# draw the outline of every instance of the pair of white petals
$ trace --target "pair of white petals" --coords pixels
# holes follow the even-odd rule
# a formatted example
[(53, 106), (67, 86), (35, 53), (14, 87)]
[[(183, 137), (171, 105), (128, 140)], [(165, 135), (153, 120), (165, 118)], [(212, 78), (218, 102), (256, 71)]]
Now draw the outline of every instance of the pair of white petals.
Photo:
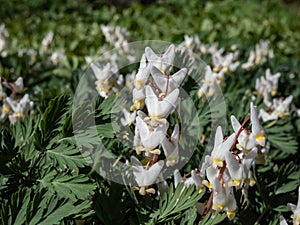
[(162, 160), (159, 161), (152, 165), (149, 169), (145, 169), (143, 165), (141, 163), (135, 156), (131, 156), (131, 160), (133, 172), (133, 174), (137, 183), (139, 187), (139, 191), (141, 195), (145, 195), (147, 192), (149, 193), (153, 193), (153, 189), (147, 191), (148, 187), (156, 182), (157, 179), (164, 165), (164, 161)]

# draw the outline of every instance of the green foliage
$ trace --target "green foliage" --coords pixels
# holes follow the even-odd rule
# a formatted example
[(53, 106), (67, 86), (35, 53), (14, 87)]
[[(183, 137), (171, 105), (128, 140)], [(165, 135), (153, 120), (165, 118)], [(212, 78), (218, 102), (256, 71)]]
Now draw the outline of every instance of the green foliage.
[(64, 198), (60, 198), (46, 191), (46, 189), (42, 189), (38, 192), (27, 188), (23, 188), (17, 192), (12, 195), (11, 199), (4, 204), (2, 204), (1, 212), (1, 216), (2, 224), (9, 225), (34, 224), (41, 224), (45, 225), (50, 224), (59, 224), (62, 219), (70, 216), (77, 217), (84, 217), (90, 215), (91, 211), (90, 206), (91, 203), (88, 201), (84, 201), (80, 203), (73, 203)]
[(298, 143), (295, 136), (295, 130), (290, 120), (286, 119), (287, 120), (281, 120), (276, 122), (275, 124), (266, 125), (266, 131), (268, 135), (268, 139), (272, 145), (273, 146), (279, 149), (280, 149), (279, 156), (276, 157), (282, 157), (287, 156), (291, 154), (296, 154), (298, 150)]
[(182, 182), (174, 189), (171, 185), (167, 193), (165, 193), (160, 197), (159, 202), (158, 209), (150, 215), (151, 221), (147, 224), (158, 224), (163, 223), (174, 220), (179, 219), (182, 215), (178, 214), (182, 211), (195, 207), (196, 202), (203, 196), (196, 191), (194, 186), (189, 186), (187, 189)]
[[(123, 135), (119, 120), (121, 110), (126, 101), (122, 95), (111, 95), (106, 99), (100, 97), (91, 102), (86, 101), (72, 109), (72, 99), (82, 75), (87, 69), (85, 56), (101, 55), (104, 50), (112, 47), (105, 40), (99, 25), (103, 24), (124, 26), (130, 32), (132, 41), (151, 39), (164, 40), (181, 43), (184, 35), (199, 35), (201, 42), (210, 44), (217, 42), (228, 51), (233, 44), (237, 45), (242, 63), (246, 61), (250, 51), (259, 40), (268, 38), (276, 56), (258, 67), (247, 71), (239, 68), (236, 73), (226, 73), (226, 81), (222, 90), (226, 105), (217, 105), (197, 99), (198, 81), (202, 78), (201, 67), (191, 71), (192, 77), (184, 81), (183, 87), (193, 102), (183, 101), (182, 108), (197, 108), (196, 117), (192, 110), (178, 111), (170, 119), (170, 125), (180, 122), (186, 135), (181, 140), (181, 157), (191, 158), (182, 170), (186, 172), (198, 167), (205, 150), (212, 150), (208, 144), (214, 117), (222, 119), (234, 114), (241, 123), (248, 111), (256, 78), (262, 76), (267, 68), (281, 73), (277, 97), (293, 95), (292, 114), (285, 118), (263, 124), (270, 146), (264, 165), (257, 165), (255, 170), (256, 184), (249, 192), (249, 206), (245, 209), (240, 202), (236, 220), (228, 221), (225, 214), (207, 214), (199, 224), (236, 224), (249, 225), (258, 220), (259, 224), (278, 224), (279, 216), (290, 217), (291, 213), (287, 207), (287, 203), (296, 203), (300, 181), (300, 160), (299, 142), (300, 120), (296, 110), (300, 105), (299, 76), (300, 66), (300, 24), (299, 3), (288, 5), (276, 0), (264, 1), (253, 0), (235, 1), (159, 0), (147, 5), (136, 1), (123, 5), (115, 5), (106, 1), (58, 1), (54, 5), (45, 0), (17, 1), (2, 0), (0, 10), (0, 17), (9, 32), (7, 57), (0, 56), (0, 76), (12, 81), (22, 75), (26, 89), (34, 103), (34, 110), (27, 118), (12, 125), (7, 122), (0, 123), (0, 223), (4, 225), (39, 224), (141, 224), (175, 224), (188, 225), (197, 224), (201, 218), (194, 204), (207, 200), (207, 193), (200, 194), (191, 186), (187, 189), (180, 183), (175, 190), (172, 184), (167, 192), (157, 197), (150, 195), (142, 197), (123, 186), (105, 181), (96, 174), (104, 167), (111, 168), (117, 157), (122, 163), (132, 155), (132, 150), (116, 137), (119, 132)], [(41, 42), (48, 31), (54, 31), (54, 39), (47, 52), (41, 49)], [(51, 62), (51, 53), (57, 50), (63, 50), (67, 58), (57, 65)], [(259, 109), (265, 107), (262, 99), (254, 100)], [(178, 55), (178, 59), (185, 65), (191, 65), (190, 61)], [(211, 64), (211, 56), (202, 56), (206, 64)], [(89, 96), (90, 88), (80, 90), (84, 96)], [(195, 149), (191, 149), (192, 140), (200, 140)], [(33, 55), (27, 53), (30, 48)], [(182, 121), (178, 121), (181, 112)], [(187, 156), (193, 151), (192, 157)]]

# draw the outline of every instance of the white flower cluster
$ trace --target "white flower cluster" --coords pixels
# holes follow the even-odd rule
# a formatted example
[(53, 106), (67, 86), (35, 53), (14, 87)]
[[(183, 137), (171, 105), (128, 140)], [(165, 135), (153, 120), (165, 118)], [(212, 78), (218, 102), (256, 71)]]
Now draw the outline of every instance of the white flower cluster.
[(256, 91), (256, 94), (265, 98), (268, 99), (269, 95), (271, 94), (272, 96), (276, 95), (278, 86), (278, 82), (280, 77), (280, 73), (272, 74), (271, 75), (271, 70), (268, 68), (265, 72), (265, 77), (263, 76), (259, 78), (256, 79), (255, 87)]
[[(247, 203), (248, 199), (247, 195), (249, 187), (255, 185), (255, 180), (252, 175), (251, 168), (254, 165), (256, 158), (260, 153), (260, 149), (265, 146), (266, 142), (265, 133), (259, 121), (255, 106), (251, 102), (250, 109), (250, 119), (252, 126), (251, 132), (244, 126), (249, 117), (245, 119), (242, 125), (238, 121), (235, 116), (231, 116), (231, 123), (234, 131), (235, 132), (225, 139), (220, 125), (216, 131), (213, 150), (210, 155), (206, 155), (204, 163), (201, 165), (200, 174), (200, 178), (202, 182), (211, 192), (211, 199), (212, 209), (217, 212), (226, 211), (228, 218), (233, 220), (237, 209), (237, 205), (233, 189), (235, 186), (236, 190), (242, 189), (242, 195), (245, 203)], [(204, 179), (206, 174), (207, 181)]]
[[(2, 101), (1, 112), (0, 120), (2, 121), (8, 118), (11, 124), (13, 124), (17, 121), (24, 119), (29, 113), (33, 106), (33, 102), (29, 100), (29, 95), (25, 94), (22, 98), (17, 95), (24, 93), (24, 89), (23, 80), (20, 76), (15, 82), (11, 83), (7, 82), (6, 80), (2, 81), (3, 78), (0, 77), (0, 101)], [(4, 91), (4, 87), (11, 90), (11, 95), (7, 96), (6, 92)]]
[(200, 88), (198, 92), (198, 97), (210, 97), (214, 95), (217, 87), (223, 84), (224, 80), (224, 74), (227, 72), (235, 72), (240, 64), (238, 60), (239, 55), (239, 51), (237, 50), (236, 46), (232, 46), (232, 51), (224, 55), (224, 48), (218, 48), (218, 44), (216, 43), (212, 45), (201, 43), (198, 36), (190, 37), (186, 35), (184, 37), (185, 41), (180, 44), (179, 49), (183, 51), (187, 50), (192, 59), (194, 53), (202, 55), (210, 54), (212, 58), (212, 65), (206, 67), (205, 72), (204, 78), (202, 82), (204, 84)]
[[(293, 225), (300, 225), (300, 185), (298, 188), (298, 200), (297, 205), (290, 203), (288, 203), (288, 206), (293, 213), (291, 217), (293, 220)], [(281, 216), (280, 221), (280, 225), (288, 225), (288, 224), (285, 219)]]
[(218, 49), (218, 43), (215, 43), (211, 45), (203, 43), (202, 43), (197, 35), (192, 36), (184, 35), (184, 41), (179, 45), (179, 49), (181, 47), (183, 47), (182, 51), (183, 50), (187, 49), (189, 53), (196, 53), (201, 55), (210, 54), (212, 55), (217, 54), (221, 55), (224, 52), (224, 48)]
[(128, 52), (129, 50), (128, 44), (130, 39), (130, 35), (125, 28), (118, 26), (112, 26), (106, 25), (108, 26), (102, 25), (100, 25), (100, 27), (105, 37), (106, 41), (112, 45), (116, 48), (120, 48), (121, 49), (125, 52)]
[(214, 95), (218, 86), (222, 84), (224, 80), (224, 71), (222, 70), (218, 72), (214, 72), (212, 71), (210, 66), (207, 66), (205, 69), (205, 73), (203, 81), (202, 79), (202, 83), (203, 83), (198, 92), (198, 97), (200, 98), (206, 96), (206, 97), (210, 97)]
[(255, 49), (250, 51), (250, 54), (247, 62), (243, 64), (242, 63), (242, 68), (245, 69), (250, 69), (256, 66), (257, 65), (263, 64), (267, 59), (268, 58), (273, 58), (274, 56), (273, 50), (269, 48), (269, 41), (267, 40), (261, 40), (257, 45), (256, 43)]
[(118, 74), (118, 70), (119, 70), (117, 65), (113, 63), (108, 63), (102, 66), (96, 65), (98, 64), (92, 62), (91, 67), (95, 76), (97, 80), (95, 82), (97, 91), (102, 97), (107, 98), (109, 94), (113, 92), (118, 93), (120, 88), (118, 87), (122, 84), (123, 80), (123, 76)]
[(9, 36), (9, 34), (6, 28), (5, 29), (5, 24), (1, 24), (0, 27), (0, 52), (2, 57), (6, 57), (7, 53), (5, 50), (6, 49), (8, 44), (8, 40), (7, 40)]
[(48, 51), (51, 44), (53, 40), (54, 36), (54, 32), (53, 31), (49, 31), (51, 32), (48, 32), (45, 36), (42, 41), (42, 50), (46, 52), (47, 51)]
[[(166, 167), (174, 166), (179, 160), (179, 124), (175, 125), (172, 133), (170, 136), (166, 133), (169, 127), (168, 117), (175, 109), (180, 100), (179, 95), (179, 87), (186, 75), (187, 69), (183, 68), (172, 75), (170, 74), (172, 69), (175, 55), (175, 45), (170, 45), (166, 52), (156, 54), (151, 48), (147, 47), (141, 60), (139, 70), (135, 77), (133, 95), (133, 105), (130, 110), (138, 110), (135, 125), (134, 148), (139, 156), (142, 152), (145, 158), (142, 162), (146, 161), (146, 165), (142, 165), (136, 157), (132, 156), (131, 160), (133, 167), (133, 173), (138, 186), (134, 188), (142, 195), (149, 193), (155, 193), (154, 189), (149, 187), (158, 177), (164, 165), (164, 160), (156, 161), (161, 152), (160, 148), (162, 147), (166, 160)], [(148, 115), (141, 111), (144, 105), (147, 107)]]
[(256, 88), (255, 94), (259, 96), (262, 96), (264, 100), (264, 104), (265, 104), (267, 108), (265, 109), (260, 109), (259, 116), (264, 122), (272, 120), (276, 120), (280, 118), (284, 118), (289, 115), (289, 111), (290, 105), (293, 99), (293, 96), (291, 95), (284, 99), (285, 98), (273, 98), (270, 102), (270, 95), (271, 97), (277, 94), (278, 82), (280, 77), (280, 73), (272, 74), (271, 75), (271, 70), (268, 68), (265, 73), (265, 74), (266, 75), (256, 79), (255, 90)]

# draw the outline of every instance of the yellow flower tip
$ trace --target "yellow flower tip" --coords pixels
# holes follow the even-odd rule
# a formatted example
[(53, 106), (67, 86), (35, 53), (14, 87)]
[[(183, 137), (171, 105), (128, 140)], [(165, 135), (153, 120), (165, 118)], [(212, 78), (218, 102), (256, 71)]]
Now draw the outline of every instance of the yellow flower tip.
[(172, 157), (168, 157), (170, 158), (167, 158), (166, 166), (169, 167), (170, 166), (174, 166), (176, 163), (176, 158)]
[(214, 203), (212, 207), (212, 209), (219, 213), (220, 212), (222, 211), (224, 206), (223, 205), (218, 203)]
[(198, 191), (198, 193), (203, 193), (204, 191), (204, 187), (200, 187)]
[(213, 158), (213, 167), (215, 168), (219, 167), (223, 167), (223, 160), (222, 160), (218, 158)]
[(143, 103), (143, 100), (139, 99), (137, 99), (136, 101), (135, 99), (135, 104), (138, 110), (139, 109), (140, 109)]
[(13, 112), (13, 117), (16, 118), (22, 118), (23, 116), (24, 115), (20, 112), (15, 112), (14, 114)]
[(277, 91), (276, 89), (272, 89), (271, 92), (272, 97), (273, 96), (276, 95)]
[(135, 104), (130, 107), (130, 111), (134, 111), (138, 109), (137, 108)]
[(223, 79), (222, 77), (217, 77), (219, 78), (215, 78), (217, 79), (217, 83), (220, 84), (222, 83)]
[(135, 85), (137, 89), (141, 89), (144, 85), (144, 84), (145, 83), (140, 80), (136, 80), (135, 83)]
[(146, 189), (146, 192), (149, 194), (155, 194), (156, 192), (154, 188), (148, 188), (150, 189)]
[(162, 152), (158, 149), (151, 149), (148, 151), (152, 154), (155, 154), (160, 155), (161, 153)]
[(8, 106), (3, 106), (2, 111), (3, 114), (8, 114), (10, 110), (10, 107)]
[(233, 179), (233, 183), (237, 185), (240, 185), (241, 184), (241, 180), (239, 180)]
[(135, 149), (137, 155), (140, 155), (141, 153), (141, 151), (137, 149)]
[(145, 154), (146, 157), (151, 157), (152, 155), (153, 154), (149, 151), (146, 151)]
[(131, 186), (131, 191), (137, 191), (141, 189), (137, 186), (133, 186), (132, 188)]
[(209, 91), (207, 95), (210, 97), (214, 95), (214, 92), (213, 91)]
[(200, 98), (204, 96), (204, 93), (202, 91), (198, 91), (198, 97)]
[(257, 135), (256, 134), (255, 138), (259, 145), (261, 145), (263, 148), (265, 146), (266, 138), (265, 139), (265, 134), (261, 133)]
[(251, 187), (254, 186), (256, 182), (254, 178), (251, 178), (249, 182), (249, 184)]
[(228, 66), (224, 66), (223, 68), (224, 72), (228, 72), (229, 69)]
[(203, 180), (202, 183), (204, 185), (210, 189), (211, 192), (212, 186), (213, 185), (206, 180)]
[(229, 219), (230, 220), (234, 219), (236, 211), (234, 210), (227, 210), (227, 216)]
[(139, 194), (143, 196), (146, 195), (146, 191), (145, 187), (140, 187), (139, 190)]

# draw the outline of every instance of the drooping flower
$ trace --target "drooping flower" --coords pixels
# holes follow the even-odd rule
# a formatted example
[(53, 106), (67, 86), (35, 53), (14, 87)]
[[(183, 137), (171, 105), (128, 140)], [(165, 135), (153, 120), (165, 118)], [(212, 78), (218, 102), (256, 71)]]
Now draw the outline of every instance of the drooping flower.
[(257, 143), (263, 147), (265, 146), (266, 141), (265, 132), (260, 123), (257, 113), (256, 109), (253, 103), (251, 101), (250, 106), (250, 118), (252, 126), (252, 132)]
[(165, 136), (166, 132), (168, 128), (168, 124), (161, 124), (158, 126), (154, 128), (150, 126), (148, 126), (144, 120), (137, 116), (136, 121), (136, 125), (138, 128), (138, 130), (142, 146), (135, 150), (140, 151), (145, 151), (147, 155), (148, 154), (160, 154), (160, 150), (157, 148), (162, 142)]
[(149, 63), (154, 66), (162, 72), (162, 73), (166, 75), (169, 74), (170, 71), (173, 65), (173, 63), (175, 56), (175, 47), (174, 45), (170, 45), (167, 50), (163, 53), (156, 54), (150, 47), (146, 47), (145, 51), (146, 57)]
[(293, 213), (292, 217), (293, 219), (293, 225), (299, 225), (300, 223), (300, 185), (298, 188), (298, 198), (297, 205), (290, 203), (289, 202), (288, 206), (291, 210)]
[(165, 120), (169, 115), (176, 107), (178, 102), (179, 91), (180, 90), (176, 89), (160, 101), (159, 99), (154, 92), (152, 88), (148, 85), (146, 87), (146, 96), (145, 103), (147, 107), (148, 112), (151, 119), (160, 120)]
[(221, 126), (218, 126), (215, 136), (214, 147), (211, 153), (211, 158), (213, 167), (221, 167), (223, 166), (223, 162), (225, 159), (225, 152), (229, 150), (233, 144), (235, 139), (235, 133), (234, 133), (231, 135), (225, 140), (223, 135)]
[(33, 103), (34, 102), (30, 101), (29, 96), (28, 94), (25, 94), (20, 101), (17, 101), (11, 98), (12, 97), (7, 97), (6, 100), (13, 112), (9, 117), (10, 123), (12, 123), (12, 124), (19, 120), (23, 119), (27, 116), (29, 112), (32, 108), (33, 107)]
[(145, 195), (148, 193), (154, 194), (155, 193), (155, 189), (153, 188), (149, 188), (150, 185), (154, 184), (160, 173), (164, 165), (164, 161), (162, 160), (159, 161), (152, 165), (149, 169), (145, 169), (143, 165), (140, 162), (135, 156), (131, 156), (131, 160), (133, 171), (134, 176), (136, 181), (138, 185), (138, 187), (136, 187), (136, 190), (139, 190), (139, 194), (141, 195)]
[(160, 70), (153, 66), (151, 68), (151, 74), (155, 83), (160, 90), (160, 91), (166, 95), (167, 95), (180, 86), (186, 75), (187, 71), (187, 69), (185, 68), (183, 68), (174, 74), (172, 75), (167, 75), (163, 74)]
[(179, 151), (178, 147), (179, 137), (179, 126), (177, 123), (174, 128), (173, 132), (170, 138), (170, 141), (169, 139), (165, 137), (162, 142), (161, 144), (167, 161), (166, 164), (167, 167), (172, 166), (173, 166), (178, 162), (179, 158)]
[(132, 112), (133, 113), (128, 112), (124, 107), (122, 110), (124, 116), (125, 117), (120, 119), (122, 120), (120, 120), (123, 126), (128, 126), (134, 123), (134, 122), (136, 118), (136, 111)]

